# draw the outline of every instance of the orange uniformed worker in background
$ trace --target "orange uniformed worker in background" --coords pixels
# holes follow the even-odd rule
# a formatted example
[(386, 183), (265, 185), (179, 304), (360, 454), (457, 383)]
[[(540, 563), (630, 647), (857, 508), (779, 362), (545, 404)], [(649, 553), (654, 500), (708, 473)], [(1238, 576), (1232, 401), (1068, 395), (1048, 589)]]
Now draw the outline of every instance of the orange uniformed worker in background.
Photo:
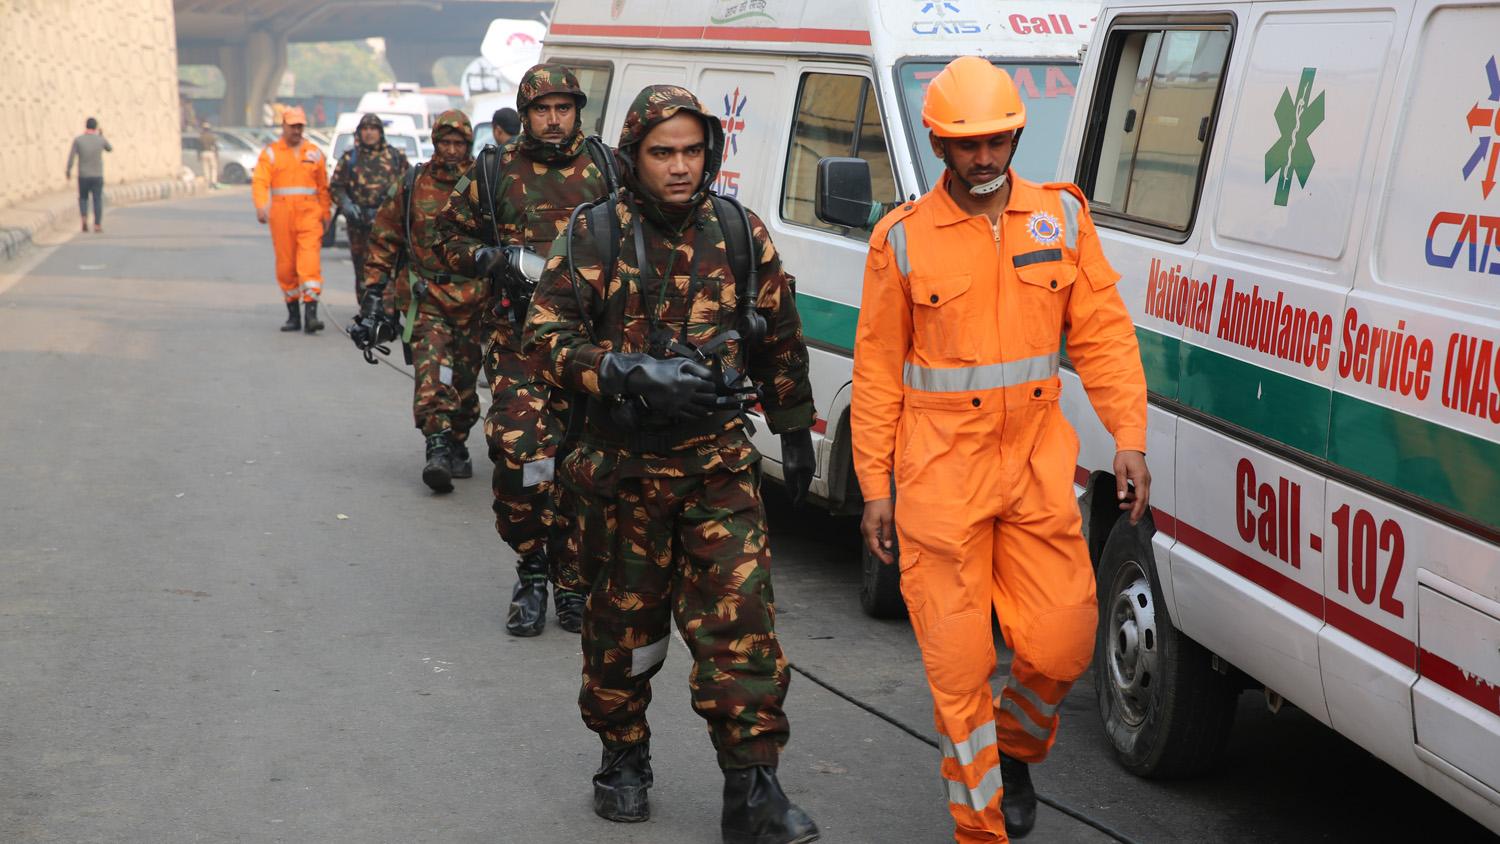
[[(1090, 662), (1097, 619), (1094, 579), (1072, 484), (1080, 442), (1058, 406), (1060, 338), (1102, 422), (1117, 441), (1114, 468), (1121, 508), (1137, 521), (1148, 507), (1145, 381), (1131, 319), (1115, 286), (1119, 276), (1104, 258), (1081, 191), (1071, 184), (1037, 184), (1017, 177), (1008, 167), (1025, 123), (1025, 108), (1009, 75), (979, 57), (960, 57), (930, 83), (922, 112), (934, 151), (947, 165), (937, 187), (889, 213), (873, 231), (866, 268), (853, 374), (852, 432), (855, 464), (865, 501), (862, 530), (871, 552), (891, 564), (893, 529), (899, 540), (901, 583), (931, 688), (943, 757), (940, 769), (960, 842), (994, 842), (1025, 835), (1034, 824), (1036, 800), (1027, 764), (1043, 761), (1055, 739), (1061, 700)], [(990, 622), (992, 606), (1015, 659), (998, 698), (989, 688), (996, 661)]]
[[(253, 175), (253, 199), (258, 221), (270, 225), (275, 257), (276, 276), (288, 310), (288, 318), (280, 330), (314, 332), (323, 328), (317, 312), (322, 286), (320, 254), (323, 231), (330, 217), (331, 203), (324, 155), (316, 145), (303, 139), (306, 117), (300, 106), (284, 110), (282, 137), (262, 150)], [(299, 313), (299, 299), (304, 313)]]

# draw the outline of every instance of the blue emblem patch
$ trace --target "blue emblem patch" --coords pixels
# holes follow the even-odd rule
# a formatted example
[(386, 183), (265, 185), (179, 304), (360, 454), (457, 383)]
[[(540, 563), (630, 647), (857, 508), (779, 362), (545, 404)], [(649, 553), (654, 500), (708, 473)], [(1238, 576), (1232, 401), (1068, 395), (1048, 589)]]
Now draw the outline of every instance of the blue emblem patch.
[(1047, 212), (1038, 211), (1031, 215), (1027, 222), (1026, 229), (1029, 236), (1041, 246), (1050, 246), (1054, 244), (1061, 238), (1062, 232), (1061, 226), (1058, 220)]

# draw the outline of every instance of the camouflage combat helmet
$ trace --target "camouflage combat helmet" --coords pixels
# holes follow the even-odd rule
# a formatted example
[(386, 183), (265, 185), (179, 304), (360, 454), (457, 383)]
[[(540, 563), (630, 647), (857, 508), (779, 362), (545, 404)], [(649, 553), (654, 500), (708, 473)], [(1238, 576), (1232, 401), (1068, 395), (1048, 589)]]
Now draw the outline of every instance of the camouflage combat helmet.
[(378, 115), (372, 112), (364, 114), (359, 121), (356, 129), (356, 133), (367, 126), (372, 126), (380, 130), (382, 139), (385, 137), (385, 127), (383, 119)]
[(568, 94), (575, 98), (579, 110), (583, 109), (587, 102), (587, 98), (573, 72), (559, 64), (538, 64), (527, 70), (519, 86), (516, 105), (517, 111), (523, 114), (536, 99), (551, 94)]
[(469, 119), (465, 113), (455, 108), (442, 112), (434, 123), (431, 135), (434, 143), (447, 134), (457, 132), (470, 145), (473, 140), (473, 132)]
[(688, 112), (699, 118), (704, 125), (706, 145), (703, 178), (699, 188), (700, 193), (715, 182), (722, 162), (725, 141), (723, 127), (719, 119), (706, 111), (695, 95), (678, 85), (653, 85), (643, 88), (628, 108), (617, 147), (629, 166), (633, 167), (639, 145), (654, 127), (682, 112)]

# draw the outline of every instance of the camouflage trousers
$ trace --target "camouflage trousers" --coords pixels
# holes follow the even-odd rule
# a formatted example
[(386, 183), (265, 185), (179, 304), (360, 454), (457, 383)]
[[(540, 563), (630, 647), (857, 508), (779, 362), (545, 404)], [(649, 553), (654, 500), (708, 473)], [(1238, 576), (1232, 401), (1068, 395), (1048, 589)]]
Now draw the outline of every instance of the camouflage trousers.
[(694, 660), (688, 678), (694, 710), (705, 719), (722, 769), (776, 765), (790, 729), (782, 707), (790, 680), (787, 663), (774, 630), (774, 604), (764, 510), (759, 496), (759, 466), (666, 477), (617, 477), (607, 454), (581, 444), (563, 463), (559, 478), (575, 497), (580, 574), (588, 593), (581, 639), (584, 661), (580, 707), (585, 724), (613, 748), (643, 741), (651, 735), (645, 714), (651, 698), (651, 679), (659, 672), (669, 648), (671, 623), (674, 618)]
[(370, 228), (351, 224), (346, 220), (350, 251), (350, 255), (353, 266), (356, 301), (362, 303), (364, 295), (364, 269), (369, 251)]
[(575, 544), (569, 541), (569, 499), (555, 482), (555, 468), (569, 408), (565, 397), (534, 377), (534, 367), (520, 352), (515, 327), (507, 322), (494, 327), (489, 334), (485, 366), (492, 393), (492, 405), (486, 416), (484, 430), (494, 468), (492, 487), (496, 529), (503, 540), (522, 557), (545, 548), (548, 552), (551, 580), (560, 588), (578, 591)]
[(480, 343), (480, 321), (477, 313), (453, 317), (427, 301), (419, 306), (411, 340), (415, 379), (413, 412), (416, 427), (428, 436), (448, 430), (454, 442), (465, 442), (472, 427), (479, 419), (479, 402), (476, 390), (482, 355)]

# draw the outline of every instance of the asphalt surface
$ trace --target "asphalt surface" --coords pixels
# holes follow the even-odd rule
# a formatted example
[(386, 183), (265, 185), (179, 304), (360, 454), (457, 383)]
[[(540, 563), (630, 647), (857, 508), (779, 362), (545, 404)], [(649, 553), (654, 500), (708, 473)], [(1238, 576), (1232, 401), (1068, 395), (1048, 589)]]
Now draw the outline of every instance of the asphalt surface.
[[(337, 330), (354, 311), (350, 267), (342, 250), (325, 250), (325, 334), (279, 334), (284, 312), (272, 277), (270, 241), (241, 191), (107, 212), (105, 235), (80, 235), (0, 270), (0, 722), (0, 842), (716, 842), (721, 780), (703, 724), (688, 706), (686, 652), (677, 642), (654, 685), (652, 821), (632, 827), (605, 823), (591, 814), (589, 782), (600, 750), (577, 716), (578, 641), (553, 625), (537, 640), (511, 639), (502, 628), (514, 563), (493, 532), (483, 446), (475, 450), (477, 477), (438, 497), (421, 485), (422, 436), (410, 426), (410, 382), (399, 366), (367, 366)], [(781, 767), (785, 788), (819, 823), (828, 842), (943, 842), (952, 836), (936, 772), (928, 694), (908, 624), (867, 619), (857, 605), (859, 561), (853, 520), (792, 509), (769, 491), (780, 637), (793, 664), (837, 691), (794, 675), (787, 706), (794, 730)], [(1365, 753), (1295, 710), (1273, 716), (1248, 692), (1223, 766), (1195, 782), (1161, 783), (1134, 779), (1112, 762), (1087, 677), (1064, 703), (1064, 726), (1051, 761), (1036, 770), (1038, 790), (1135, 842), (1245, 841), (1490, 840), (1487, 832)], [(1105, 842), (1111, 837), (1046, 806), (1031, 842)]]

